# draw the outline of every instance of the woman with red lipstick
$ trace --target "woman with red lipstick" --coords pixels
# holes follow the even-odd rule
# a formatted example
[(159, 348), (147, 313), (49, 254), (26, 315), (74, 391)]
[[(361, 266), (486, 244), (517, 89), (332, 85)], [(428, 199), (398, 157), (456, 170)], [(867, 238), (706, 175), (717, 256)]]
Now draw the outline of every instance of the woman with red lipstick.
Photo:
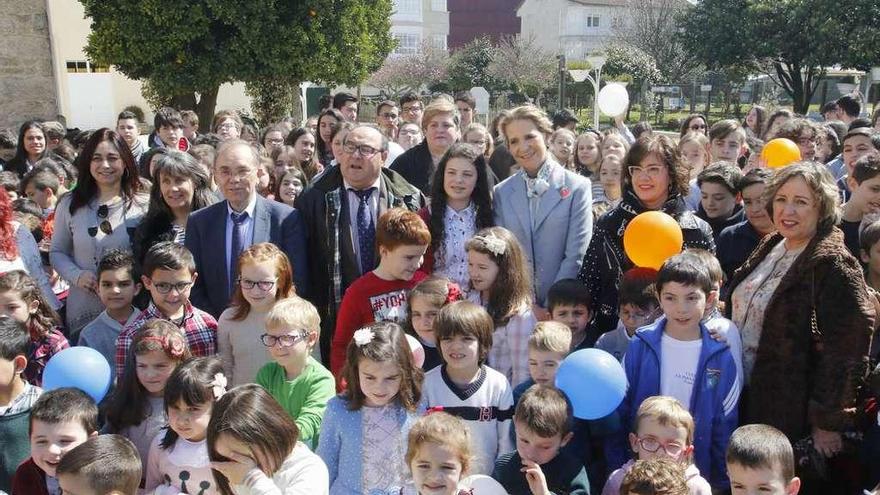
[[(726, 304), (728, 315), (740, 329), (743, 343), (743, 364), (745, 380), (740, 418), (742, 423), (764, 423), (780, 429), (793, 443), (810, 436), (817, 457), (831, 458), (845, 452), (842, 432), (853, 429), (857, 411), (857, 385), (865, 374), (869, 341), (873, 329), (874, 311), (859, 264), (845, 246), (843, 233), (837, 227), (841, 215), (834, 180), (823, 164), (812, 162), (800, 162), (781, 169), (767, 186), (767, 209), (777, 232), (765, 237), (731, 281)], [(852, 493), (835, 485), (829, 485), (811, 493)], [(811, 487), (823, 487), (822, 480), (812, 480)]]
[(657, 135), (638, 140), (628, 152), (623, 163), (623, 194), (621, 202), (597, 221), (590, 244), (582, 263), (578, 278), (586, 284), (597, 309), (587, 338), (591, 344), (602, 334), (615, 328), (617, 324), (618, 292), (619, 282), (624, 272), (635, 266), (623, 249), (623, 235), (627, 225), (635, 216), (647, 211), (663, 211), (677, 220), (683, 232), (684, 248), (700, 248), (714, 252), (715, 248), (711, 227), (687, 208), (684, 199), (689, 194), (688, 171), (675, 144), (668, 137)]

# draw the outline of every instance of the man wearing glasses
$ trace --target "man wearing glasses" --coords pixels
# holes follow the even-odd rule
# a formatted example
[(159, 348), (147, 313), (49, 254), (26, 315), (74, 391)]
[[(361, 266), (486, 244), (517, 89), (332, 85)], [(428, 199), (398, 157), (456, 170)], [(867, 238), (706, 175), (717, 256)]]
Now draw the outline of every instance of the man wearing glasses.
[(403, 122), (412, 123), (420, 127), (424, 108), (420, 96), (413, 92), (409, 92), (400, 97), (400, 104), (401, 112), (400, 117)]
[(320, 349), (323, 362), (329, 363), (329, 352), (335, 326), (336, 315), (344, 292), (353, 281), (375, 268), (378, 258), (375, 248), (375, 227), (378, 217), (386, 210), (393, 207), (403, 207), (416, 212), (427, 204), (424, 195), (398, 174), (382, 166), (388, 157), (388, 139), (374, 127), (357, 126), (345, 138), (339, 167), (332, 168), (297, 199), (296, 206), (303, 216), (309, 243), (311, 278), (312, 283), (309, 298), (321, 315)]
[(397, 103), (391, 100), (386, 100), (378, 103), (376, 121), (379, 129), (388, 140), (389, 147), (385, 165), (388, 166), (399, 156), (405, 151), (400, 145), (395, 142), (398, 134), (398, 125), (400, 114)]
[(237, 274), (236, 270), (238, 257), (244, 249), (256, 243), (271, 242), (280, 248), (291, 261), (297, 293), (304, 295), (308, 289), (308, 262), (305, 234), (299, 212), (283, 203), (266, 200), (256, 193), (257, 169), (260, 165), (260, 154), (244, 140), (232, 139), (221, 144), (216, 157), (214, 177), (225, 200), (192, 213), (187, 224), (186, 246), (193, 254), (199, 276), (192, 290), (192, 303), (217, 317), (229, 304)]

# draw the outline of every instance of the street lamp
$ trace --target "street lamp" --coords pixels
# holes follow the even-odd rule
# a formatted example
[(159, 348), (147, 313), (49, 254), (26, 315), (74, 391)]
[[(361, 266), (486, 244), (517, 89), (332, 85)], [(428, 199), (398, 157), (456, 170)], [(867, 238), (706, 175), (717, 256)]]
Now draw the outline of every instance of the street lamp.
[(599, 120), (598, 97), (600, 87), (601, 69), (608, 59), (604, 56), (600, 55), (592, 55), (587, 57), (587, 61), (592, 68), (588, 70), (569, 70), (569, 72), (575, 82), (582, 82), (587, 79), (592, 83), (594, 91), (594, 97), (593, 128), (598, 131), (599, 127)]

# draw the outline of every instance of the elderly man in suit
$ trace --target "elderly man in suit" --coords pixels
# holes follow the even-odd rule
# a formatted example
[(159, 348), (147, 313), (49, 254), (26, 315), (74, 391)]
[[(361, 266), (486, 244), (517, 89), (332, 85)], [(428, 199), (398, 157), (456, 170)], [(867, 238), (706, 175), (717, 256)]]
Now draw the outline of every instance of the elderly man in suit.
[(329, 364), (329, 351), (333, 336), (337, 311), (343, 295), (348, 286), (360, 276), (374, 269), (378, 262), (378, 255), (375, 246), (375, 227), (378, 217), (388, 208), (403, 207), (415, 212), (426, 205), (426, 199), (420, 191), (390, 169), (383, 167), (388, 151), (388, 139), (376, 129), (368, 126), (358, 126), (351, 130), (345, 139), (339, 166), (330, 169), (297, 199), (296, 205), (303, 216), (309, 241), (310, 263), (312, 285), (309, 298), (317, 308), (321, 317), (320, 349), (323, 361)]
[(495, 186), (493, 203), (496, 224), (512, 231), (522, 245), (533, 272), (533, 280), (537, 306), (535, 315), (540, 318), (549, 316), (543, 309), (548, 290), (557, 280), (576, 277), (592, 233), (592, 206), (590, 181), (558, 164), (548, 151), (546, 143), (552, 131), (551, 124), (545, 113), (531, 105), (514, 108), (502, 124), (508, 147), (520, 170)]
[(290, 258), (297, 294), (307, 295), (308, 283), (306, 236), (299, 212), (289, 206), (262, 198), (256, 193), (257, 175), (260, 159), (258, 152), (246, 141), (234, 139), (223, 143), (216, 154), (214, 175), (225, 200), (193, 213), (188, 220), (185, 245), (193, 254), (199, 275), (191, 293), (191, 301), (197, 307), (217, 317), (227, 308), (237, 282), (237, 259), (241, 252), (252, 244), (270, 242), (277, 245)]

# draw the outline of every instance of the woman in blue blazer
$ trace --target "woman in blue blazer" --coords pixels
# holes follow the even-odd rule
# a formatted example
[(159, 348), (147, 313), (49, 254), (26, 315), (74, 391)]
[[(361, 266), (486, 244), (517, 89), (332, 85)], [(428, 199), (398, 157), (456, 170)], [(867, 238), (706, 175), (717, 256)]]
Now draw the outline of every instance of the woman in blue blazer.
[[(501, 125), (509, 149), (519, 170), (495, 187), (493, 204), (496, 224), (512, 231), (522, 245), (533, 272), (534, 291), (537, 305), (543, 308), (548, 290), (557, 280), (576, 277), (590, 241), (592, 229), (591, 190), (590, 180), (566, 169), (553, 158), (546, 145), (552, 132), (551, 122), (543, 111), (531, 105), (514, 108)], [(542, 312), (539, 307), (536, 315), (540, 317)]]

